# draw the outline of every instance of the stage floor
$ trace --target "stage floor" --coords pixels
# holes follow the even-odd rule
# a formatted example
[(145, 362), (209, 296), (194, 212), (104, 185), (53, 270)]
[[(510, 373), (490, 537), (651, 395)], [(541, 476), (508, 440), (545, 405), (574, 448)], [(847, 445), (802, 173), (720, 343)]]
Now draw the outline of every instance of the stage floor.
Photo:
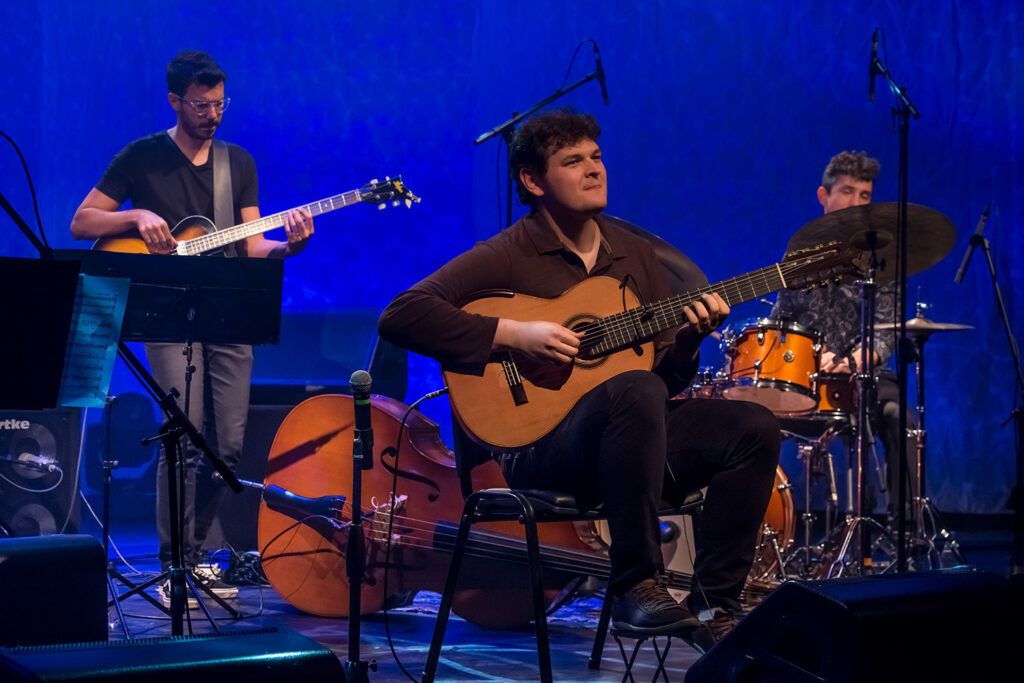
[[(453, 616), (449, 626), (437, 681), (537, 680), (536, 651), (532, 628), (513, 631), (484, 630)], [(362, 618), (361, 659), (377, 661), (378, 669), (371, 681), (406, 681), (401, 665), (418, 681), (424, 664), (439, 601), (437, 594), (422, 592), (409, 606), (391, 610), (386, 620), (382, 613)], [(608, 637), (601, 669), (594, 672), (587, 667), (600, 605), (599, 597), (577, 599), (549, 618), (554, 674), (556, 681), (622, 681), (624, 666), (615, 641)], [(207, 601), (221, 629), (230, 630), (274, 626), (292, 629), (332, 649), (343, 662), (348, 659), (348, 622), (343, 619), (325, 618), (308, 615), (288, 605), (272, 587), (242, 586), (236, 607), (244, 616), (238, 620), (231, 619), (211, 601)], [(969, 565), (1008, 575), (1012, 536), (1006, 518), (968, 518), (946, 521), (955, 532)], [(155, 556), (155, 534), (146, 528), (116, 529), (113, 540), (141, 579), (159, 569)], [(122, 602), (131, 636), (138, 638), (170, 635), (170, 621), (141, 597), (132, 597)], [(698, 659), (698, 652), (675, 640), (667, 660), (669, 680), (681, 681), (688, 667)], [(633, 670), (637, 680), (651, 680), (657, 663), (648, 643), (637, 659)], [(190, 610), (194, 633), (209, 633), (214, 629), (198, 610)], [(125, 638), (113, 609), (110, 610), (110, 639)], [(388, 629), (397, 660), (388, 646)], [(132, 569), (122, 566), (121, 571), (131, 574)], [(632, 641), (624, 641), (628, 649)]]

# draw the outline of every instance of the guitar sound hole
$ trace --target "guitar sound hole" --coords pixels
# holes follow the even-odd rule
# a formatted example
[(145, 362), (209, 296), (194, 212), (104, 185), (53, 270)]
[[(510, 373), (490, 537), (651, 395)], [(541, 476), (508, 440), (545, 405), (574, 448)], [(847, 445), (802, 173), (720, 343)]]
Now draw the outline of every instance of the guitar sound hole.
[(581, 314), (574, 317), (565, 322), (564, 326), (575, 332), (589, 333), (581, 346), (580, 354), (576, 358), (574, 362), (576, 366), (587, 368), (597, 367), (606, 362), (608, 356), (600, 356), (596, 357), (588, 355), (588, 350), (599, 344), (603, 338), (603, 334), (590, 331), (591, 325), (599, 319), (595, 316)]

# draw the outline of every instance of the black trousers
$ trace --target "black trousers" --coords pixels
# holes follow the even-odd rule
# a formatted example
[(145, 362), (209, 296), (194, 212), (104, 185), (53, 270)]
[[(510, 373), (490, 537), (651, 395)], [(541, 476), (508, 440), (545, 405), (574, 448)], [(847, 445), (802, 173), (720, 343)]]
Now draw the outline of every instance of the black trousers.
[[(195, 343), (193, 347), (192, 363), (196, 370), (192, 378), (189, 393), (188, 418), (203, 435), (211, 449), (234, 472), (241, 456), (248, 412), (253, 354), (251, 345), (220, 345)], [(183, 561), (192, 566), (200, 560), (202, 548), (219, 507), (229, 489), (222, 483), (212, 478), (214, 471), (210, 461), (184, 437), (182, 458), (185, 466), (185, 486), (182, 498), (184, 523), (182, 531)], [(179, 404), (184, 410), (185, 360), (182, 344), (151, 344), (145, 344), (147, 358), (156, 382), (166, 391), (175, 386), (180, 391)], [(161, 448), (157, 472), (157, 524), (160, 563), (166, 568), (171, 563), (170, 519), (166, 458)]]
[[(885, 463), (888, 510), (889, 514), (895, 516), (898, 511), (898, 470), (900, 439), (899, 422), (899, 390), (895, 374), (881, 371), (876, 378), (877, 402), (873, 421), (877, 432), (875, 436), (882, 441), (885, 454)], [(907, 442), (906, 451), (907, 484), (905, 490), (907, 511), (912, 510), (912, 499), (920, 494), (916, 479), (917, 457), (915, 437), (903, 435)], [(907, 408), (907, 430), (915, 430), (919, 424), (916, 411)]]
[(511, 486), (563, 490), (585, 504), (605, 503), (610, 533), (611, 591), (618, 593), (663, 569), (657, 512), (663, 500), (678, 504), (688, 493), (707, 487), (704, 511), (700, 518), (700, 543), (695, 560), (695, 573), (702, 589), (691, 594), (690, 609), (704, 608), (698, 601), (705, 596), (709, 605), (735, 609), (753, 560), (756, 538), (771, 494), (779, 455), (780, 429), (770, 410), (747, 402), (696, 399), (669, 403), (667, 387), (656, 374), (644, 371), (631, 371), (615, 377), (587, 393), (552, 433), (528, 449), (500, 455), (504, 475)]

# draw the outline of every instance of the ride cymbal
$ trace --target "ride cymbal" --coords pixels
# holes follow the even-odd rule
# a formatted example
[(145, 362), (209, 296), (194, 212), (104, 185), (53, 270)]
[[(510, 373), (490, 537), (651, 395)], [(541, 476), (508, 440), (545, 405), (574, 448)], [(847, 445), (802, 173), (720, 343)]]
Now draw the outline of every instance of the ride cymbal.
[[(866, 252), (870, 251), (870, 243), (873, 235), (879, 266), (876, 271), (877, 280), (884, 283), (894, 281), (896, 273), (896, 240), (899, 205), (894, 202), (857, 206), (828, 213), (805, 224), (788, 240), (787, 253), (836, 240)], [(934, 266), (950, 252), (956, 240), (956, 230), (951, 221), (941, 212), (925, 206), (911, 203), (907, 207), (908, 236), (907, 273), (908, 277)]]

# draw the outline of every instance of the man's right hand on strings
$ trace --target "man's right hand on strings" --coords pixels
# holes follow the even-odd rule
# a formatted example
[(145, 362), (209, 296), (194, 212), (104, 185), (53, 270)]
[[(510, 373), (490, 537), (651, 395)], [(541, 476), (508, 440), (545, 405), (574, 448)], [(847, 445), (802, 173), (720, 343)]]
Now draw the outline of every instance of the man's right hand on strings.
[(138, 233), (151, 253), (164, 254), (170, 253), (177, 246), (177, 241), (172, 235), (165, 220), (153, 212), (143, 209), (134, 209), (133, 211)]
[(583, 333), (577, 333), (559, 324), (545, 321), (534, 321), (524, 322), (503, 318), (499, 320), (492, 347), (495, 350), (509, 349), (518, 351), (536, 360), (556, 365), (564, 364), (572, 361), (578, 353)]

